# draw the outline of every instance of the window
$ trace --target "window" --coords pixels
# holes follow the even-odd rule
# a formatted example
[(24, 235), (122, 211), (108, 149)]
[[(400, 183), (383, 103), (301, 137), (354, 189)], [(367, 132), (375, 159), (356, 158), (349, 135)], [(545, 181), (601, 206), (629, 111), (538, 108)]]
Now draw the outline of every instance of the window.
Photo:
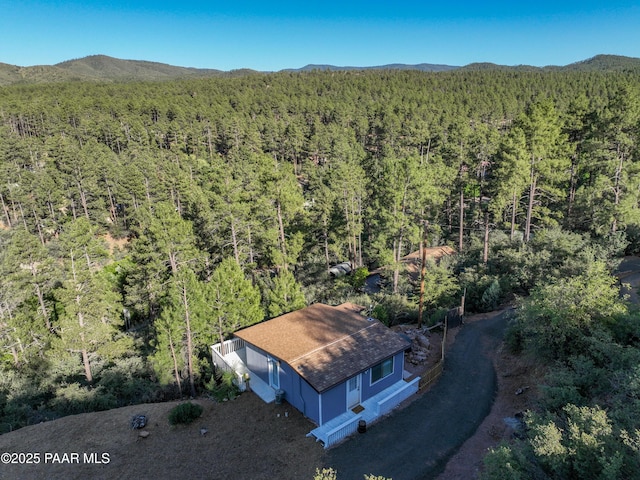
[(394, 359), (395, 358), (391, 357), (372, 367), (371, 370), (371, 382), (372, 384), (380, 380), (393, 373), (394, 365)]

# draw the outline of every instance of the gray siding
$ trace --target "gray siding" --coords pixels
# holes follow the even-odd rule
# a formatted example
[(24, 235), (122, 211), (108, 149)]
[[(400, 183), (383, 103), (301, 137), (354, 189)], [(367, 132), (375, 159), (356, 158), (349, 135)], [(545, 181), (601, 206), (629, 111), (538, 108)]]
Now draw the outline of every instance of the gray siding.
[(269, 385), (268, 370), (268, 362), (266, 353), (249, 344), (246, 345), (247, 366), (250, 371), (259, 376), (260, 379)]

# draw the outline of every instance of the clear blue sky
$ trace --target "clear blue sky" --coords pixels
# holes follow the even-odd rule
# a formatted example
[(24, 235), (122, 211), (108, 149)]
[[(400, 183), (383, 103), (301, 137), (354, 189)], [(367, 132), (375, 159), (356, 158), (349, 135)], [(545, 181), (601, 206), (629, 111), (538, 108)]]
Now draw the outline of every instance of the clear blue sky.
[(228, 70), (242, 67), (268, 71), (301, 67), (309, 63), (345, 66), (368, 66), (392, 63), (432, 63), (463, 65), (474, 62), (491, 62), (509, 65), (562, 65), (586, 59), (600, 53), (640, 57), (640, 1), (549, 1), (545, 0), (475, 1), (442, 0), (438, 1), (316, 0), (281, 1), (203, 0), (150, 1), (94, 0), (0, 0), (0, 62), (22, 66), (47, 65), (95, 54), (103, 54), (124, 59), (148, 60), (182, 66)]

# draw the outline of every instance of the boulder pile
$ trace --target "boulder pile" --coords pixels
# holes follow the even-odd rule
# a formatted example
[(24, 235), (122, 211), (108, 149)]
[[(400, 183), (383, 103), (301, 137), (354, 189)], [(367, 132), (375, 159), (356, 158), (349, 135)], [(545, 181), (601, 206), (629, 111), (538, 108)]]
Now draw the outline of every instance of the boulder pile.
[(403, 330), (403, 334), (407, 336), (411, 341), (411, 348), (407, 356), (407, 361), (414, 365), (420, 365), (426, 362), (431, 348), (429, 338), (427, 337), (428, 333), (421, 329), (409, 329)]

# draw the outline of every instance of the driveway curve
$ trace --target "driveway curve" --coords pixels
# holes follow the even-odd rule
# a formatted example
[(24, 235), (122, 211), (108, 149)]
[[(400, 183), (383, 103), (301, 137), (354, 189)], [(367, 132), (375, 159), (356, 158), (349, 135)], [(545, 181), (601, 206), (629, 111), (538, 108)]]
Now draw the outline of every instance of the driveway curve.
[(397, 480), (432, 479), (442, 472), (447, 461), (476, 430), (490, 411), (497, 389), (497, 381), (491, 354), (501, 345), (509, 311), (503, 311), (495, 316), (464, 325), (446, 356), (444, 372), (436, 384), (428, 391), (406, 407), (368, 429), (366, 433), (357, 435), (350, 440), (328, 451), (325, 464), (335, 469), (339, 480), (362, 480), (365, 474), (380, 475)]

